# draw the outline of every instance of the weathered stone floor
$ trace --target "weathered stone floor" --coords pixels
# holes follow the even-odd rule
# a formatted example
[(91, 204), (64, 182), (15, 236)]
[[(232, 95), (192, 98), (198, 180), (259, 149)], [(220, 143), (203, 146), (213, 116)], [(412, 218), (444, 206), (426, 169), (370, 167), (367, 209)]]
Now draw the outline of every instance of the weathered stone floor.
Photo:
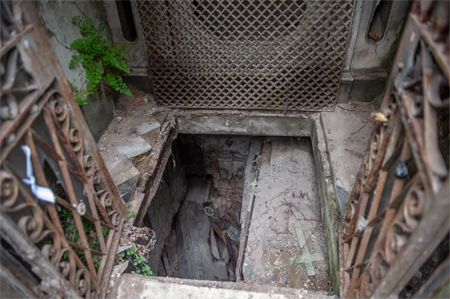
[(373, 127), (373, 122), (370, 118), (371, 113), (376, 111), (372, 103), (356, 103), (354, 104), (342, 104), (337, 106), (334, 112), (321, 113), (322, 122), (324, 127), (328, 151), (330, 156), (330, 162), (334, 177), (334, 181), (337, 197), (341, 211), (341, 215), (343, 215), (346, 203), (351, 192), (365, 152)]
[(306, 138), (266, 138), (263, 147), (260, 159), (260, 169), (257, 181), (253, 181), (254, 204), (243, 268), (245, 282), (314, 290), (328, 290), (330, 286), (330, 278), (326, 253), (326, 244), (322, 224), (321, 212), (316, 180), (314, 161), (310, 140)]

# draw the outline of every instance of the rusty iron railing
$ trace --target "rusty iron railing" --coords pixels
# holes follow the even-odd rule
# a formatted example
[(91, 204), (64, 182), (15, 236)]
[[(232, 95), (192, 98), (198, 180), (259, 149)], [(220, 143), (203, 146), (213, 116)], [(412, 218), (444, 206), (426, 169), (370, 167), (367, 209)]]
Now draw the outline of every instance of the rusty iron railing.
[(340, 232), (341, 296), (348, 298), (387, 298), (391, 296), (430, 298), (444, 285), (449, 283), (448, 235), (450, 230), (449, 220), (450, 208), (449, 157), (449, 82), (450, 74), (449, 51), (449, 1), (416, 1), (407, 21), (381, 108), (381, 113), (376, 116), (376, 122), (367, 151), (348, 204)]
[(2, 265), (1, 269), (2, 277), (25, 295), (32, 297), (57, 296), (75, 297), (80, 295), (87, 298), (104, 295), (111, 272), (126, 211), (101, 157), (81, 112), (73, 96), (44, 29), (40, 24), (35, 3), (28, 1), (5, 1), (1, 0), (1, 74), (0, 189), (1, 193), (0, 215)]
[(150, 74), (154, 82), (156, 97), (160, 104), (176, 108), (247, 109), (318, 111), (333, 111), (335, 107), (353, 14), (353, 0), (304, 1), (300, 0), (262, 1), (216, 0), (197, 1), (187, 0), (138, 0), (138, 8), (147, 50)]

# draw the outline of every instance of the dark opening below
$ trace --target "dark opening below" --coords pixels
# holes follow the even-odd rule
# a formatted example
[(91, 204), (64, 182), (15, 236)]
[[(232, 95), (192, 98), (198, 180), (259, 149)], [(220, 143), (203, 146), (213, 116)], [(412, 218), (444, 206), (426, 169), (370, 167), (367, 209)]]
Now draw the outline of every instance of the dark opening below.
[(326, 242), (322, 224), (320, 202), (311, 142), (309, 138), (218, 135), (186, 135), (180, 134), (172, 144), (172, 154), (167, 163), (157, 191), (151, 202), (143, 223), (155, 231), (157, 243), (146, 261), (155, 275), (191, 279), (221, 281), (236, 281), (238, 277), (248, 283), (265, 284), (313, 290), (329, 290), (330, 277), (326, 251)]
[(164, 175), (143, 223), (155, 230), (157, 241), (149, 260), (150, 267), (160, 276), (166, 276), (193, 279), (225, 281), (236, 281), (235, 272), (237, 257), (239, 251), (241, 206), (244, 186), (244, 176), (251, 137), (236, 136), (179, 135), (172, 147), (173, 154), (166, 167)]

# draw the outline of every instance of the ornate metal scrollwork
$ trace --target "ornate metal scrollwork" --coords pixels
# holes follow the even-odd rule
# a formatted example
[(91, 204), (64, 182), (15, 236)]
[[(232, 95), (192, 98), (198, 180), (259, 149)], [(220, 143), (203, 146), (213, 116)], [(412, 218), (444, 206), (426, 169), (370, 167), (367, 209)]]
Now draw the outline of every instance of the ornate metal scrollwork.
[[(2, 228), (2, 238), (7, 236), (13, 251), (22, 252), (20, 246), (29, 246), (25, 252), (36, 252), (33, 259), (30, 254), (21, 256), (21, 262), (29, 264), (25, 267), (43, 279), (39, 290), (47, 295), (69, 296), (78, 295), (90, 297), (93, 290), (96, 294), (104, 283), (99, 276), (105, 269), (104, 265), (112, 262), (118, 241), (119, 229), (123, 220), (124, 206), (112, 185), (104, 182), (111, 179), (101, 161), (80, 110), (77, 106), (59, 66), (55, 65), (56, 59), (52, 58), (52, 49), (44, 30), (39, 30), (39, 24), (28, 24), (23, 20), (38, 20), (35, 9), (24, 9), (33, 3), (25, 1), (5, 1), (1, 0), (1, 47), (0, 162), (0, 215), (16, 233), (12, 237)], [(42, 200), (22, 179), (29, 178), (25, 173), (21, 146), (26, 146), (30, 153), (30, 161), (25, 167), (31, 167), (34, 185), (53, 190), (55, 202)], [(82, 225), (92, 225), (95, 229), (100, 245), (92, 245), (92, 232), (88, 236)], [(103, 265), (99, 268), (93, 262), (101, 260)], [(105, 226), (109, 232), (105, 237), (102, 230)], [(76, 238), (71, 236), (76, 229)], [(73, 231), (70, 235), (68, 227)]]
[(417, 182), (408, 190), (403, 203), (393, 221), (387, 233), (387, 239), (385, 249), (386, 259), (388, 263), (392, 263), (397, 255), (401, 251), (408, 241), (410, 235), (417, 226), (425, 210), (425, 204), (424, 202), (425, 198), (423, 185), (419, 182)]
[[(389, 122), (375, 126), (368, 149), (344, 217), (340, 242), (345, 268), (341, 278), (342, 295), (357, 298), (396, 296), (414, 274), (413, 269), (418, 270), (424, 261), (423, 252), (429, 254), (449, 231), (448, 227), (435, 227), (436, 236), (432, 235), (429, 230), (432, 224), (448, 220), (448, 192), (443, 186), (448, 186), (449, 178), (449, 119), (450, 97), (449, 93), (450, 63), (448, 59), (449, 49), (449, 1), (425, 1), (417, 0), (409, 17), (394, 65), (381, 110)], [(355, 227), (349, 224), (357, 223), (359, 215), (366, 215), (369, 211), (368, 224), (362, 235), (354, 233)], [(376, 167), (376, 161), (386, 144), (388, 149), (381, 168)], [(387, 184), (390, 172), (395, 174), (394, 182)], [(360, 189), (367, 193), (365, 197), (359, 194)], [(412, 265), (403, 266), (409, 260)], [(401, 165), (401, 176), (397, 173)], [(391, 135), (390, 128), (396, 133)], [(396, 126), (391, 128), (390, 123)]]

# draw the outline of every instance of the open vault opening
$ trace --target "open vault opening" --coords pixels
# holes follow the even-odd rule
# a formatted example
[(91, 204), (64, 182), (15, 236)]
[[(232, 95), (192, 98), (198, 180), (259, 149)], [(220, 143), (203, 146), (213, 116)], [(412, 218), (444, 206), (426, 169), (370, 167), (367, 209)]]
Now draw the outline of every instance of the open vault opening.
[(153, 271), (160, 276), (223, 281), (243, 280), (249, 282), (316, 290), (327, 290), (330, 286), (330, 276), (328, 267), (326, 242), (322, 227), (319, 188), (315, 175), (315, 168), (311, 142), (308, 137), (274, 137), (223, 135), (179, 134), (172, 144), (172, 155), (165, 168), (163, 178), (149, 208), (143, 224), (155, 230), (157, 238), (156, 245), (149, 258), (148, 262)]

